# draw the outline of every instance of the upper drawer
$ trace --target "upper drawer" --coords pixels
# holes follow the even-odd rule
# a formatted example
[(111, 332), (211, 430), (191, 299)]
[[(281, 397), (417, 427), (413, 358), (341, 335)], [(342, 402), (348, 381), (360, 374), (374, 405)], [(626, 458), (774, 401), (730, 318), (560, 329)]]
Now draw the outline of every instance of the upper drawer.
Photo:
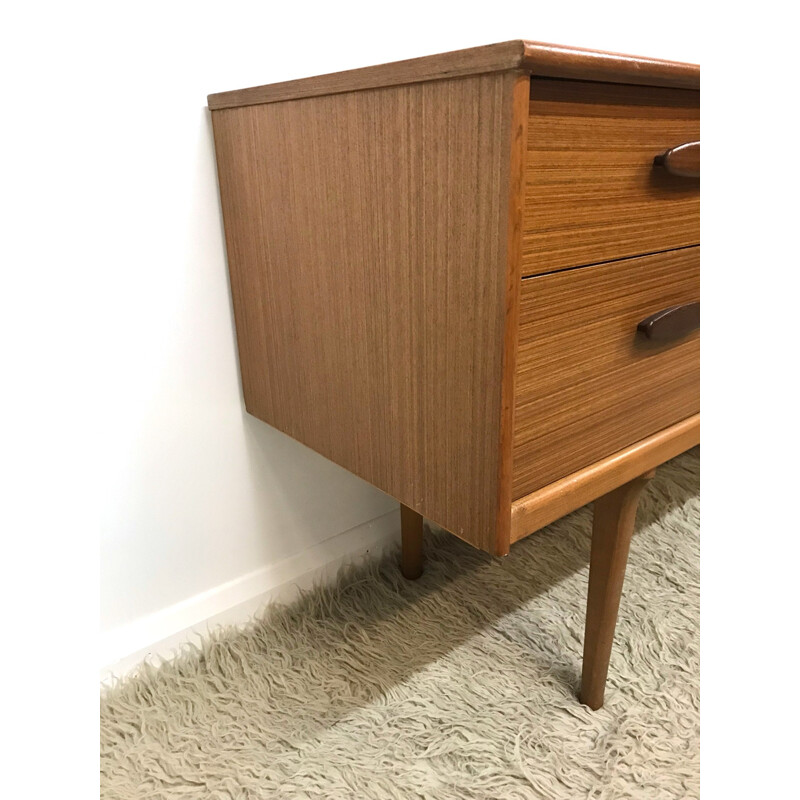
[(654, 157), (677, 145), (699, 140), (699, 91), (547, 79), (532, 79), (531, 90), (523, 229), (523, 275), (530, 275), (699, 243), (699, 179), (675, 177), (653, 164)]

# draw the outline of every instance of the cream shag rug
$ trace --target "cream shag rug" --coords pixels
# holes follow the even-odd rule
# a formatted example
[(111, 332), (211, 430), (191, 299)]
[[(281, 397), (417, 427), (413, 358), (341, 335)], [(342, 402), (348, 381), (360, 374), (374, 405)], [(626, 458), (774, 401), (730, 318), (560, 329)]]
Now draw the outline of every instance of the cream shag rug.
[(628, 569), (604, 708), (595, 713), (577, 703), (590, 543), (590, 507), (584, 508), (514, 546), (507, 559), (492, 559), (449, 535), (428, 535), (426, 572), (417, 583), (403, 580), (393, 558), (347, 569), (335, 586), (316, 590), (289, 607), (273, 607), (245, 630), (223, 629), (161, 668), (147, 666), (103, 694), (101, 706), (101, 777), (103, 798), (398, 798), (481, 798), (603, 798), (693, 798), (699, 795), (699, 450), (693, 450), (662, 467), (643, 494)]

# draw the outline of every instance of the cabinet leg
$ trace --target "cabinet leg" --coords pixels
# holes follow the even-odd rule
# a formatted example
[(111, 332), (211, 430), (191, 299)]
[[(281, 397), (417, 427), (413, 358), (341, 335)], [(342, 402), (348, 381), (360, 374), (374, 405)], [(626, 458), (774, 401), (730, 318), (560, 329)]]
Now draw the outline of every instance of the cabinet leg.
[(594, 710), (603, 706), (605, 686), (624, 577), (640, 493), (655, 472), (651, 471), (600, 497), (594, 504), (594, 514), (581, 688), (580, 701)]
[(423, 557), (423, 516), (406, 506), (401, 504), (401, 571), (404, 577), (411, 580), (419, 578), (422, 573)]

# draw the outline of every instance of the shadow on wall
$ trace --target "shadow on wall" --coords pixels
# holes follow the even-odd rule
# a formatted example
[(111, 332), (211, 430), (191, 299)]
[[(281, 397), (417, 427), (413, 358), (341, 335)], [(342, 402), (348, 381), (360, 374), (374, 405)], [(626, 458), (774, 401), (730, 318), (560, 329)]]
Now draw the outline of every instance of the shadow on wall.
[(251, 468), (249, 473), (264, 484), (256, 489), (267, 497), (258, 507), (264, 531), (279, 529), (296, 543), (296, 552), (312, 546), (397, 509), (398, 502), (359, 478), (274, 428), (248, 414), (242, 409), (245, 443)]

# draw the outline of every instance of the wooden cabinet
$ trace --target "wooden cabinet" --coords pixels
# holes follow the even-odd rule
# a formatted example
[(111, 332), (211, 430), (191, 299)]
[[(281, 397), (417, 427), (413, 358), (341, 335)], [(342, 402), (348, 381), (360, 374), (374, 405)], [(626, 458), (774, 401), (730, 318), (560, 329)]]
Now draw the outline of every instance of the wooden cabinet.
[[(248, 411), (392, 495), (404, 505), (404, 571), (418, 574), (419, 517), (425, 516), (473, 545), (496, 555), (508, 554), (512, 542), (602, 494), (626, 499), (604, 507), (628, 510), (637, 491), (613, 492), (699, 441), (699, 338), (689, 314), (675, 312), (655, 342), (636, 326), (651, 315), (699, 301), (699, 181), (656, 161), (668, 149), (699, 140), (699, 70), (696, 66), (518, 41), (210, 96), (244, 396)], [(595, 708), (603, 699), (596, 666), (603, 655), (591, 641), (591, 687), (583, 698)], [(608, 511), (594, 540), (608, 548)], [(589, 615), (595, 620), (617, 615), (613, 602)]]

